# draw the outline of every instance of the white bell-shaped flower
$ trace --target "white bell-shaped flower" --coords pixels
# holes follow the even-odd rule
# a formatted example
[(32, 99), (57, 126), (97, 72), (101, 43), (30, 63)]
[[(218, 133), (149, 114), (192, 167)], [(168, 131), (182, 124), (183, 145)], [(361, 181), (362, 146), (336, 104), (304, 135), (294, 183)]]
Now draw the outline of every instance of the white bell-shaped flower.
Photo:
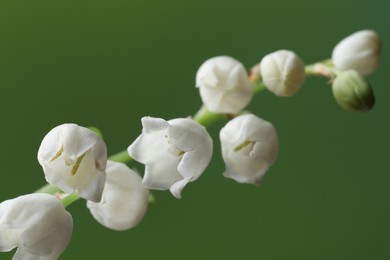
[(10, 251), (16, 247), (18, 248), (12, 260), (56, 260), (65, 249), (70, 241), (73, 228), (73, 223), (71, 215), (65, 209), (61, 202), (55, 197), (48, 194), (37, 193), (33, 194), (25, 195), (0, 203), (0, 252), (6, 252)]
[(276, 131), (272, 124), (252, 114), (245, 114), (237, 117), (228, 122), (220, 131), (220, 139), (223, 159), (226, 165), (225, 171), (223, 175), (228, 178), (231, 178), (241, 183), (259, 184), (263, 176), (268, 169), (276, 160), (279, 148), (279, 143)]
[(142, 184), (142, 178), (135, 172), (122, 163), (112, 161), (108, 161), (106, 171), (107, 176), (101, 202), (99, 203), (88, 201), (87, 206), (95, 219), (104, 226), (111, 229), (120, 231), (129, 229), (137, 225), (143, 218), (148, 208), (149, 192)]
[(357, 71), (363, 75), (367, 75), (374, 71), (379, 65), (380, 59), (381, 47), (381, 43), (379, 37), (375, 31), (369, 30), (362, 30), (355, 33), (345, 38), (337, 44), (333, 50), (332, 55), (332, 60), (336, 68), (343, 71), (352, 69)]
[(286, 50), (281, 50), (274, 52), (267, 55), (261, 60), (260, 65), (260, 72), (263, 82), (267, 88), (269, 90), (275, 94), (275, 95), (284, 97), (291, 96), (296, 94), (303, 84), (305, 79), (305, 67), (303, 62), (294, 52)]
[(42, 165), (45, 175), (46, 180), (51, 184), (60, 188), (67, 193), (77, 192), (81, 198), (97, 202), (100, 201), (105, 182), (105, 171), (107, 159), (107, 153), (106, 146), (102, 139), (89, 129), (73, 124), (63, 124), (52, 129), (44, 138), (39, 148), (38, 155), (38, 162)]
[(186, 118), (175, 119), (167, 121), (163, 119), (148, 117), (143, 117), (142, 120), (143, 129), (142, 134), (128, 147), (128, 152), (131, 157), (145, 165), (145, 174), (143, 180), (143, 184), (150, 189), (165, 190), (169, 189), (176, 198), (181, 198), (181, 192), (188, 182), (195, 181), (204, 171), (211, 160), (212, 152), (212, 140), (205, 128), (193, 120)]
[(196, 85), (200, 90), (201, 99), (209, 111), (217, 113), (238, 113), (245, 107), (248, 105), (253, 95), (253, 91), (252, 86), (249, 80), (249, 76), (244, 67), (241, 63), (233, 58), (226, 56), (218, 56), (205, 61), (198, 70), (196, 76)]

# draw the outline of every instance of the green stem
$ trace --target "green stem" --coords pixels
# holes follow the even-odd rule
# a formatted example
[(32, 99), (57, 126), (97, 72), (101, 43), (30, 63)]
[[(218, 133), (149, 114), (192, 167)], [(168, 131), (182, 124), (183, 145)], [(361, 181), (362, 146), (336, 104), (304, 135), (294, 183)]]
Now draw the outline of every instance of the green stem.
[(50, 185), (51, 184), (47, 184), (43, 186), (39, 189), (34, 192), (35, 193), (47, 193), (53, 195), (58, 193), (62, 193), (63, 192), (60, 188)]
[(63, 198), (62, 199), (62, 204), (63, 204), (65, 208), (71, 204), (79, 199), (80, 199), (80, 198), (76, 192), (72, 193), (68, 195), (67, 195)]
[(149, 199), (148, 200), (149, 206), (153, 206), (156, 202), (155, 196), (150, 192), (149, 193)]
[(265, 89), (266, 86), (265, 85), (262, 81), (256, 81), (258, 82), (254, 82), (253, 86), (253, 90), (255, 94), (260, 92)]
[(110, 160), (118, 162), (127, 163), (131, 161), (132, 161), (132, 159), (129, 155), (127, 151), (128, 150), (124, 150), (122, 151), (110, 156), (109, 159)]
[(306, 76), (322, 76), (332, 80), (334, 78), (341, 72), (335, 68), (331, 59), (329, 59), (317, 63), (311, 64), (305, 66), (305, 72)]
[(205, 127), (208, 127), (213, 124), (221, 120), (226, 118), (226, 115), (217, 113), (210, 112), (207, 108), (203, 105), (195, 115), (193, 118), (193, 120), (197, 121), (197, 122)]

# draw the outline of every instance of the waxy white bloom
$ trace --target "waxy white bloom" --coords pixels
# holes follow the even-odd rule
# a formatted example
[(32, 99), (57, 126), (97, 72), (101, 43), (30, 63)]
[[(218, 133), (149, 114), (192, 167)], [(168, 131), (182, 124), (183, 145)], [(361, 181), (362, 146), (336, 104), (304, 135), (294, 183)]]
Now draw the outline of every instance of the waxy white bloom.
[(278, 96), (291, 96), (297, 93), (303, 84), (305, 79), (305, 67), (303, 62), (294, 52), (286, 50), (281, 50), (274, 52), (267, 55), (261, 60), (260, 65), (260, 72), (263, 82), (267, 88), (269, 90)]
[(357, 71), (363, 75), (367, 75), (374, 71), (379, 65), (381, 49), (381, 45), (379, 37), (375, 31), (369, 30), (363, 30), (355, 33), (345, 38), (334, 47), (332, 55), (332, 60), (336, 68), (342, 70), (348, 70), (353, 69)]
[(126, 166), (125, 164), (111, 161), (108, 161), (106, 171), (107, 176), (101, 202), (99, 203), (88, 201), (87, 206), (96, 220), (104, 226), (111, 229), (120, 231), (130, 229), (139, 223), (143, 218), (148, 208), (149, 192), (142, 184), (142, 178), (137, 173)]
[(176, 198), (181, 198), (181, 192), (188, 182), (195, 181), (203, 172), (211, 160), (212, 152), (212, 140), (205, 128), (196, 122), (190, 119), (184, 118), (175, 119), (167, 121), (163, 119), (148, 117), (142, 117), (143, 130), (141, 135), (129, 146), (128, 151), (129, 155), (136, 160), (146, 165), (143, 183), (149, 189), (165, 190), (169, 189)]
[(228, 122), (220, 131), (220, 137), (222, 149), (222, 155), (226, 165), (225, 171), (223, 175), (228, 178), (231, 178), (241, 183), (259, 184), (263, 176), (268, 169), (276, 160), (279, 148), (279, 143), (276, 131), (272, 124), (252, 114), (245, 114), (237, 117)]
[(196, 76), (196, 85), (200, 90), (201, 99), (209, 111), (217, 113), (239, 113), (244, 107), (248, 105), (253, 95), (252, 85), (249, 80), (249, 77), (243, 65), (239, 61), (227, 56), (218, 56), (210, 59), (204, 62), (198, 70)]
[(65, 209), (61, 202), (55, 197), (48, 194), (36, 193), (18, 197), (13, 199), (4, 201), (0, 205), (0, 252), (6, 252), (10, 251), (16, 247), (18, 248), (12, 260), (56, 260), (65, 249), (70, 241), (73, 228), (73, 223), (71, 215)]
[(38, 162), (42, 165), (45, 175), (46, 180), (52, 185), (59, 187), (66, 193), (70, 193), (77, 192), (80, 197), (96, 202), (100, 201), (105, 182), (105, 171), (107, 159), (107, 155), (106, 146), (102, 139), (89, 129), (73, 124), (63, 124), (52, 129), (44, 138), (39, 148), (38, 155)]

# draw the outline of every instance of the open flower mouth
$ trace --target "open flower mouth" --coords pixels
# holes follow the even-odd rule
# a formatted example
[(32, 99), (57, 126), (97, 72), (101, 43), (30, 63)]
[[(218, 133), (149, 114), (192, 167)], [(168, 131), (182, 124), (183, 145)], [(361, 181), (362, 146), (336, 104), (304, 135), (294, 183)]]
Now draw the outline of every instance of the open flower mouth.
[(97, 202), (100, 202), (106, 176), (105, 171), (107, 159), (107, 149), (105, 144), (102, 139), (89, 129), (75, 124), (63, 124), (52, 129), (43, 139), (38, 152), (38, 160), (42, 166), (44, 171), (46, 180), (52, 185), (57, 187), (68, 194), (76, 192), (82, 198)]
[(81, 162), (85, 156), (87, 154), (85, 153), (83, 154), (78, 158), (76, 162), (73, 166), (71, 172), (71, 176), (74, 176), (77, 172), (81, 163)]
[(63, 144), (60, 149), (56, 154), (50, 161), (51, 162), (52, 162), (59, 158), (62, 154), (64, 150)]
[(237, 146), (232, 150), (235, 152), (242, 151), (245, 155), (249, 155), (250, 153), (253, 149), (256, 142), (254, 141), (247, 140)]

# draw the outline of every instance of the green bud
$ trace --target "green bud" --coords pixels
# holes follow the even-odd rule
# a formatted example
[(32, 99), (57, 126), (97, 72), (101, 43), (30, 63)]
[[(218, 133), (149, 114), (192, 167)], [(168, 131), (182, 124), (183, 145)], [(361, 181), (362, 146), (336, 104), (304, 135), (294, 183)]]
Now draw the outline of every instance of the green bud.
[(343, 108), (348, 111), (359, 112), (363, 112), (368, 111), (374, 106), (375, 100), (373, 91), (369, 83), (357, 71), (353, 70), (349, 70), (340, 73), (334, 81), (332, 86), (333, 94), (338, 104)]

